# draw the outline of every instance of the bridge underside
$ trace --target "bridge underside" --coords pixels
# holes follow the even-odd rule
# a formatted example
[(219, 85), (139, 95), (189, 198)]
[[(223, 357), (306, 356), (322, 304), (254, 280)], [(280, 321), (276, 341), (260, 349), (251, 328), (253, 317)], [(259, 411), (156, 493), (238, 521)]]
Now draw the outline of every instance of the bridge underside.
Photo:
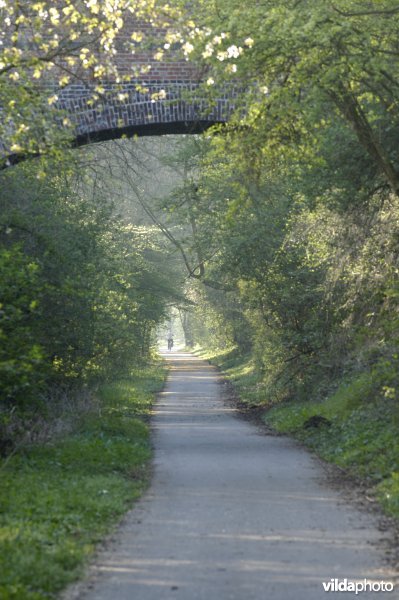
[[(68, 86), (61, 90), (55, 89), (58, 99), (54, 106), (56, 110), (48, 114), (49, 121), (56, 127), (62, 122), (66, 115), (71, 122), (74, 132), (72, 145), (79, 146), (123, 137), (164, 135), (169, 134), (192, 134), (201, 133), (213, 125), (227, 122), (234, 109), (234, 93), (228, 89), (225, 95), (211, 102), (206, 98), (198, 83), (185, 80), (141, 81), (134, 81), (121, 85), (103, 84), (104, 91), (99, 98), (93, 100), (93, 87), (86, 83), (76, 83)], [(22, 153), (17, 155), (7, 151), (7, 147), (2, 145), (0, 140), (0, 170), (24, 160), (29, 156)]]
[(78, 146), (125, 137), (144, 136), (153, 136), (173, 134), (196, 134), (204, 132), (215, 124), (223, 122), (206, 120), (193, 121), (156, 123), (152, 123), (122, 127), (91, 131), (77, 135), (75, 143)]
[(76, 133), (76, 145), (81, 145), (128, 136), (148, 136), (170, 134), (199, 133), (204, 131), (214, 124), (226, 122), (232, 110), (231, 100), (227, 95), (210, 104), (203, 98), (198, 97), (199, 86), (191, 82), (181, 81), (157, 82), (146, 82), (146, 89), (138, 92), (136, 82), (124, 84), (123, 88), (115, 85), (107, 85), (100, 99), (91, 104), (92, 90), (86, 85), (70, 85), (60, 93), (57, 107), (66, 112), (74, 124)]

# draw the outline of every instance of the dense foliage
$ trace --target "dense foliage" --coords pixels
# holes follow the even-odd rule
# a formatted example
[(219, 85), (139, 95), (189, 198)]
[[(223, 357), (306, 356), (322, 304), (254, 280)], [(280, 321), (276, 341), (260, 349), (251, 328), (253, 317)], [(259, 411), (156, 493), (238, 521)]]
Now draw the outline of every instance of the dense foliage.
[[(339, 153), (325, 139), (326, 153), (336, 153), (334, 162), (314, 166), (294, 164), (290, 171), (285, 160), (272, 166), (266, 163), (256, 178), (243, 160), (233, 132), (211, 140), (184, 142), (186, 157), (196, 154), (198, 162), (187, 175), (186, 180), (163, 204), (172, 223), (181, 223), (181, 240), (187, 256), (196, 257), (197, 270), (192, 274), (189, 295), (197, 304), (198, 315), (190, 326), (196, 330), (197, 341), (220, 346), (238, 344), (242, 352), (252, 351), (270, 402), (298, 395), (309, 395), (314, 387), (319, 394), (339, 377), (352, 370), (375, 367), (375, 376), (387, 396), (396, 396), (397, 301), (398, 201), (386, 186), (378, 187), (372, 177), (356, 189), (354, 178), (359, 173), (348, 164), (346, 151)], [(350, 134), (344, 131), (349, 143), (354, 141)], [(194, 225), (195, 235), (187, 234)]]
[(396, 35), (399, 13), (395, 1), (363, 2), (340, 0), (328, 6), (312, 0), (252, 3), (246, 6), (246, 18), (242, 19), (242, 5), (232, 0), (219, 5), (203, 0), (197, 3), (195, 22), (187, 25), (182, 46), (187, 57), (203, 64), (209, 98), (218, 97), (228, 85), (236, 90), (236, 112), (228, 125), (217, 128), (217, 134), (189, 147), (183, 152), (192, 159), (186, 170), (186, 181), (166, 202), (174, 218), (193, 233), (189, 251), (195, 253), (198, 267), (190, 275), (208, 284), (208, 289), (192, 288), (201, 308), (198, 330), (201, 338), (207, 314), (216, 343), (237, 344), (246, 351), (251, 350), (269, 402), (300, 395), (325, 394), (336, 379), (357, 370), (373, 369), (377, 392), (390, 401), (397, 396), (398, 291), (398, 176), (399, 172), (398, 85), (399, 52)]
[(49, 398), (57, 389), (91, 384), (125, 371), (149, 356), (156, 325), (165, 318), (168, 304), (180, 296), (164, 255), (160, 251), (157, 235), (142, 227), (135, 226), (117, 216), (112, 205), (102, 197), (101, 192), (92, 187), (88, 178), (85, 186), (77, 186), (75, 171), (54, 163), (59, 173), (42, 179), (35, 177), (41, 166), (33, 164), (18, 167), (3, 174), (0, 195), (1, 208), (0, 227), (0, 266), (2, 282), (0, 324), (0, 359), (1, 405), (4, 424), (11, 413), (48, 404)]

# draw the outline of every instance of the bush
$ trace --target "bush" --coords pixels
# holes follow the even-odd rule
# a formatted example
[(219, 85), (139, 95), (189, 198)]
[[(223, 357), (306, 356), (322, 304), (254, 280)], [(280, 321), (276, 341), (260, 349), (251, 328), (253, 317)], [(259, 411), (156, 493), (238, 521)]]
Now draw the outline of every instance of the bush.
[(25, 406), (36, 398), (38, 390), (42, 387), (46, 371), (43, 347), (38, 343), (35, 335), (34, 324), (36, 316), (39, 312), (42, 292), (41, 288), (39, 264), (32, 259), (25, 255), (19, 245), (14, 244), (8, 249), (0, 248), (0, 279), (2, 283), (0, 297), (0, 404), (12, 406), (21, 405)]

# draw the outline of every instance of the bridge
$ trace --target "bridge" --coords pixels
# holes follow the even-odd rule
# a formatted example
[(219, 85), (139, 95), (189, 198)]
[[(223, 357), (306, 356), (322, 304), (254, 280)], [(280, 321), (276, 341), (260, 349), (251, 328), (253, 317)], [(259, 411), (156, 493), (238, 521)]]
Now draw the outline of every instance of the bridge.
[[(200, 82), (184, 77), (185, 71), (176, 64), (174, 76), (159, 79), (155, 78), (147, 81), (136, 80), (120, 85), (109, 83), (104, 84), (104, 92), (92, 107), (87, 104), (92, 96), (92, 88), (88, 85), (74, 83), (63, 89), (58, 95), (57, 107), (67, 112), (75, 127), (77, 145), (123, 137), (187, 133), (200, 133), (216, 123), (226, 122), (232, 109), (231, 100), (228, 96), (218, 98), (216, 102), (209, 105), (205, 99), (201, 98)], [(145, 86), (145, 90), (139, 89)]]
[[(168, 59), (156, 60), (152, 51), (141, 49), (134, 55), (124, 50), (123, 38), (128, 38), (137, 25), (136, 21), (127, 19), (121, 37), (120, 46), (116, 59), (117, 72), (123, 80), (127, 76), (130, 80), (118, 85), (111, 82), (101, 82), (104, 91), (94, 105), (87, 105), (92, 93), (93, 85), (84, 81), (73, 83), (57, 93), (59, 99), (56, 106), (66, 111), (75, 126), (77, 145), (118, 138), (123, 136), (192, 133), (202, 132), (213, 124), (226, 122), (232, 111), (231, 93), (227, 93), (211, 103), (205, 99), (201, 85), (204, 75), (198, 67), (172, 52)], [(132, 71), (137, 74), (131, 78)], [(150, 29), (144, 25), (141, 29)], [(158, 29), (158, 35), (164, 33)]]
[[(114, 60), (118, 78), (113, 74), (101, 80), (95, 78), (90, 69), (85, 70), (81, 64), (75, 69), (69, 82), (62, 87), (58, 83), (62, 69), (62, 56), (60, 66), (56, 65), (52, 73), (38, 81), (32, 78), (33, 94), (39, 98), (44, 90), (43, 106), (32, 117), (43, 115), (50, 128), (62, 127), (66, 116), (72, 125), (72, 143), (78, 146), (123, 137), (188, 133), (200, 133), (215, 124), (227, 122), (234, 108), (232, 89), (211, 102), (202, 84), (206, 76), (199, 65), (193, 64), (172, 50), (167, 59), (157, 60), (155, 49), (163, 39), (164, 30), (159, 29), (154, 32), (150, 25), (143, 25), (151, 30), (149, 36), (154, 36), (148, 45), (139, 46), (133, 55), (125, 42), (130, 39), (138, 24), (133, 17), (127, 16), (117, 38), (117, 52)], [(5, 140), (0, 140), (0, 158), (5, 166), (18, 162), (28, 155), (35, 155), (34, 149), (25, 154), (24, 149), (15, 153)], [(12, 132), (13, 120), (11, 112), (8, 122)], [(86, 42), (77, 41), (77, 49)], [(47, 102), (50, 96), (55, 98), (55, 102)], [(100, 92), (95, 91), (98, 86), (102, 88)], [(31, 77), (28, 70), (25, 77)]]

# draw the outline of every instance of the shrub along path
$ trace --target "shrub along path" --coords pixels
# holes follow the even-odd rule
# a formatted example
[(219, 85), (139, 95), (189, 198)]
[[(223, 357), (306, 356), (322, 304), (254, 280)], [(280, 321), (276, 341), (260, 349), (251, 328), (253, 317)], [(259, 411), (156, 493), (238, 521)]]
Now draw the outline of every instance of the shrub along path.
[[(324, 598), (323, 583), (335, 578), (352, 580), (367, 579), (393, 581), (393, 575), (384, 567), (382, 535), (372, 517), (345, 503), (338, 493), (327, 485), (322, 467), (315, 459), (290, 439), (266, 435), (250, 423), (238, 417), (233, 409), (222, 402), (222, 387), (216, 370), (198, 358), (186, 353), (172, 353), (167, 356), (171, 369), (167, 385), (159, 400), (154, 418), (155, 469), (152, 486), (142, 501), (126, 518), (111, 544), (100, 556), (84, 587), (70, 592), (69, 596), (87, 600), (165, 600), (169, 599), (194, 600), (262, 600), (266, 598), (274, 600), (311, 600)], [(362, 598), (382, 597), (378, 592), (362, 593)], [(346, 597), (356, 597), (349, 592)]]

